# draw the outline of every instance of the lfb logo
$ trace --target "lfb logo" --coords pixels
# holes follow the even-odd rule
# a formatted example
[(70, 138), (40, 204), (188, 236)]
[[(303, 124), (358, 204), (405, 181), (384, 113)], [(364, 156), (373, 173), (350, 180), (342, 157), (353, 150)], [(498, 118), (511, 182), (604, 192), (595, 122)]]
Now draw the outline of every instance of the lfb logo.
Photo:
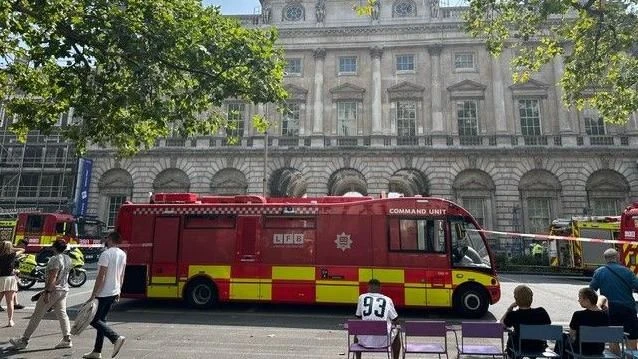
[(337, 234), (335, 242), (337, 247), (335, 248), (340, 249), (345, 253), (346, 249), (351, 249), (351, 246), (353, 242), (350, 234), (345, 234), (345, 232), (340, 233), (342, 234)]

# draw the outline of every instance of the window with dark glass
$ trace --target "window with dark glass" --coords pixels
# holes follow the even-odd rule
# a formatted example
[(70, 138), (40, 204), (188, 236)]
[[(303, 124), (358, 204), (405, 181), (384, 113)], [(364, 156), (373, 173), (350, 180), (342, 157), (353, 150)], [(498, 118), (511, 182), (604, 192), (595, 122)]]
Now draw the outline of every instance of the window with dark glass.
[(244, 133), (245, 113), (245, 104), (241, 103), (229, 103), (228, 106), (228, 124), (227, 135), (233, 137), (243, 137)]
[(442, 253), (446, 252), (443, 220), (437, 219), (391, 219), (391, 225), (398, 225), (398, 236), (391, 236), (390, 247), (390, 251), (417, 251), (433, 253)]
[(44, 217), (41, 215), (28, 215), (27, 218), (25, 231), (28, 233), (41, 233), (43, 228), (44, 221)]
[(301, 58), (288, 58), (290, 59), (286, 59), (286, 65), (284, 71), (286, 75), (300, 75), (302, 71), (302, 69)]
[(300, 112), (300, 103), (289, 103), (288, 105), (287, 112), (283, 115), (282, 122), (282, 136), (299, 136)]
[(457, 103), (457, 113), (459, 136), (477, 136), (479, 132), (478, 125), (478, 120), (477, 101), (462, 101)]
[(521, 125), (521, 132), (523, 136), (541, 136), (541, 125), (540, 110), (539, 101), (536, 99), (523, 99), (519, 101), (519, 113)]
[(397, 135), (403, 137), (410, 137), (416, 135), (416, 103), (413, 101), (398, 101), (397, 104)]

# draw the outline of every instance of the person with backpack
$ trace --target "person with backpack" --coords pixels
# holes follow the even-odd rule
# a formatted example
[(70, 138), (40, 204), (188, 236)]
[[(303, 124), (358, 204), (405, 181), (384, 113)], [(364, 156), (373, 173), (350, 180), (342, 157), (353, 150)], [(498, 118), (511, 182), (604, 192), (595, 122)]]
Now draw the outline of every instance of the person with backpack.
[[(633, 295), (633, 291), (638, 289), (638, 280), (632, 271), (625, 266), (619, 263), (619, 256), (617, 251), (611, 247), (604, 252), (604, 258), (607, 264), (597, 269), (594, 273), (591, 281), (589, 287), (595, 291), (600, 290), (600, 293), (607, 298), (607, 303), (610, 326), (623, 326), (625, 332), (628, 333), (628, 348), (636, 351), (636, 339), (638, 339), (638, 320), (635, 301)], [(615, 354), (620, 354), (620, 346), (616, 343), (610, 343), (610, 348)]]

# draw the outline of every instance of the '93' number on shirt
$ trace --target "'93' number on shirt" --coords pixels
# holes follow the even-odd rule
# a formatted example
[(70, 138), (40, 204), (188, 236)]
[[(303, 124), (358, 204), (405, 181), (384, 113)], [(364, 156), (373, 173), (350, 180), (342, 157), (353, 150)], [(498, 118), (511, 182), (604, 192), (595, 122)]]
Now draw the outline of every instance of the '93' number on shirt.
[(377, 317), (381, 318), (385, 318), (386, 305), (387, 303), (385, 299), (380, 297), (374, 297), (368, 296), (363, 299), (363, 307), (362, 316), (367, 317), (373, 314)]

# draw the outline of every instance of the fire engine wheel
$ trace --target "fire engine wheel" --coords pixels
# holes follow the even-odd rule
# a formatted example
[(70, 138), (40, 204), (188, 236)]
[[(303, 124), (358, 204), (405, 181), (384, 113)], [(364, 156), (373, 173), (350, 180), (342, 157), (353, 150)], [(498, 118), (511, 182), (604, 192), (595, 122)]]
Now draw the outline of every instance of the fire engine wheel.
[(479, 318), (485, 315), (488, 309), (489, 303), (488, 296), (485, 289), (478, 285), (465, 285), (457, 290), (454, 294), (454, 309), (463, 316), (469, 318)]
[(208, 279), (196, 279), (187, 286), (186, 294), (187, 303), (192, 307), (198, 309), (205, 309), (210, 308), (217, 303), (218, 297), (216, 286)]
[(76, 269), (72, 269), (70, 273), (68, 278), (68, 282), (69, 286), (74, 287), (79, 287), (83, 285), (87, 280), (87, 273), (84, 271)]
[(22, 290), (28, 289), (35, 285), (36, 284), (36, 280), (34, 279), (20, 278), (19, 276), (18, 281), (18, 283), (17, 284), (19, 289)]

